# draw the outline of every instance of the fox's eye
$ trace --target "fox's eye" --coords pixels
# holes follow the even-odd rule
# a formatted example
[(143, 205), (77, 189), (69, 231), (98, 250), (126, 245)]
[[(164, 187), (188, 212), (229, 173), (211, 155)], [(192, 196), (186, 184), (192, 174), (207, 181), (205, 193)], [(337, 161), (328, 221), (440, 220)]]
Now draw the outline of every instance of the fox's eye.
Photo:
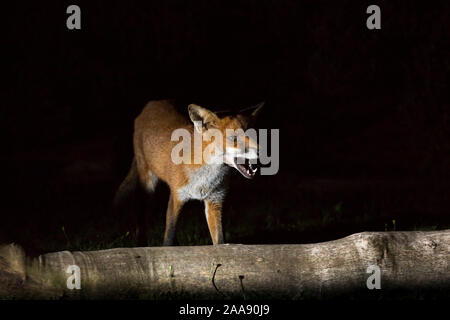
[(235, 135), (231, 136), (229, 136), (228, 139), (229, 140), (232, 142), (236, 142), (237, 140), (237, 136)]

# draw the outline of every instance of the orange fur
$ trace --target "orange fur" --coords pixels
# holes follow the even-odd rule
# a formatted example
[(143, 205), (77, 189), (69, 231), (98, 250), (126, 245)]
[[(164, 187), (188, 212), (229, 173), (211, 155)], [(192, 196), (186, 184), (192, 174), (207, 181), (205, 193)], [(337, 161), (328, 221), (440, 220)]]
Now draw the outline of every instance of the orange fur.
[[(191, 147), (191, 164), (175, 164), (171, 158), (172, 150), (180, 141), (171, 141), (172, 132), (177, 129), (186, 129), (191, 135), (191, 142), (196, 129), (193, 124), (194, 120), (198, 119), (203, 121), (204, 127), (199, 129), (204, 136), (210, 128), (219, 129), (223, 135), (223, 146), (232, 147), (236, 144), (226, 139), (226, 129), (241, 129), (246, 130), (248, 118), (241, 116), (220, 118), (211, 111), (195, 105), (190, 105), (188, 109), (190, 120), (178, 113), (170, 100), (150, 101), (135, 120), (133, 141), (134, 151), (134, 158), (132, 168), (115, 195), (118, 202), (124, 194), (128, 193), (139, 183), (149, 192), (153, 192), (159, 179), (163, 181), (170, 187), (170, 196), (166, 216), (166, 226), (164, 238), (164, 246), (173, 244), (177, 219), (184, 202), (190, 199), (196, 199), (203, 200), (205, 204), (205, 211), (213, 244), (223, 243), (221, 216), (223, 196), (225, 192), (224, 179), (225, 172), (229, 167), (225, 165), (208, 167), (203, 158), (200, 164), (194, 164), (194, 143)], [(257, 143), (246, 137), (242, 137), (250, 148), (257, 149)], [(202, 141), (202, 152), (206, 148), (211, 141)]]

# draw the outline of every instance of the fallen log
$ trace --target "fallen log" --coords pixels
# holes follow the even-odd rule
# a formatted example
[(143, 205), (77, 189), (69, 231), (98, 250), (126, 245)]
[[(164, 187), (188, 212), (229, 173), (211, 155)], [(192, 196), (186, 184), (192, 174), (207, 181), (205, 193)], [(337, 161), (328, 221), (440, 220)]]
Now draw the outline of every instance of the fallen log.
[[(448, 294), (450, 286), (449, 260), (450, 256), (450, 230), (426, 232), (365, 232), (351, 235), (339, 240), (312, 244), (254, 245), (229, 244), (214, 246), (199, 246), (120, 248), (98, 251), (76, 252), (63, 251), (45, 254), (35, 258), (27, 258), (21, 248), (14, 244), (0, 247), (0, 297), (20, 299), (103, 298), (159, 298), (170, 297), (224, 299), (231, 298), (247, 299), (256, 298), (304, 299), (333, 297), (364, 292), (393, 292), (400, 290), (407, 293), (413, 290), (436, 290)], [(77, 277), (77, 267), (80, 272)]]

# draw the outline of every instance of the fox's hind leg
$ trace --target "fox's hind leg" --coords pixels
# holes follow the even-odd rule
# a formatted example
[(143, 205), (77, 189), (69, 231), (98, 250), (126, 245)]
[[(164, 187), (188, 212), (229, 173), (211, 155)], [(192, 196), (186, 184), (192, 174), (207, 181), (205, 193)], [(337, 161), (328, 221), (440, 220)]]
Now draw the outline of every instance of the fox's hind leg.
[(158, 183), (158, 178), (151, 170), (147, 169), (145, 165), (139, 161), (139, 159), (137, 156), (137, 168), (139, 175), (140, 188), (139, 195), (140, 200), (135, 212), (136, 223), (135, 224), (135, 229), (137, 244), (139, 246), (148, 246), (148, 240), (149, 214), (151, 214), (148, 207), (154, 207), (150, 204), (149, 206), (149, 198), (154, 192)]

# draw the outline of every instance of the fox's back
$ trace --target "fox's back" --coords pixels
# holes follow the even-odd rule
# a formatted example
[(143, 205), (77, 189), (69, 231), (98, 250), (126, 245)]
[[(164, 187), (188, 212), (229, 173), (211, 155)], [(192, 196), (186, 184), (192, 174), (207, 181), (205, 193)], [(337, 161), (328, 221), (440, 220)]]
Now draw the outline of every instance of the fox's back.
[(147, 171), (153, 173), (159, 178), (172, 185), (184, 185), (187, 178), (183, 169), (175, 164), (171, 161), (171, 154), (172, 148), (176, 145), (177, 141), (171, 141), (172, 132), (177, 129), (184, 128), (192, 132), (193, 127), (186, 118), (177, 111), (170, 100), (161, 100), (157, 101), (152, 101), (147, 104), (139, 116), (135, 119), (134, 138), (134, 147), (136, 159), (141, 176), (147, 177)]
[(144, 108), (140, 114), (135, 120), (135, 134), (144, 135), (152, 141), (162, 141), (166, 142), (168, 136), (170, 142), (170, 137), (173, 130), (184, 127), (188, 127), (189, 123), (187, 119), (177, 112), (173, 104), (170, 100), (160, 100), (158, 101), (150, 101)]

